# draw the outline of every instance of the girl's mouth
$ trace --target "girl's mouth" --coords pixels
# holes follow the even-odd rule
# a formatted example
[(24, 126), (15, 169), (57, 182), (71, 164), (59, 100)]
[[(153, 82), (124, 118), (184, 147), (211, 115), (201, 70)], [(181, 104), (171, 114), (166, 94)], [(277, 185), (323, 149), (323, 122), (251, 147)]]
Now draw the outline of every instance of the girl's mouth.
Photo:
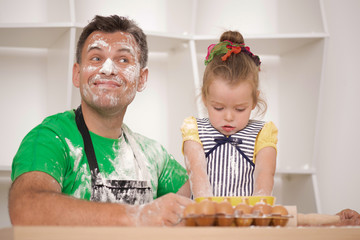
[(234, 130), (235, 128), (236, 127), (228, 126), (222, 126), (222, 129), (226, 132), (230, 132)]

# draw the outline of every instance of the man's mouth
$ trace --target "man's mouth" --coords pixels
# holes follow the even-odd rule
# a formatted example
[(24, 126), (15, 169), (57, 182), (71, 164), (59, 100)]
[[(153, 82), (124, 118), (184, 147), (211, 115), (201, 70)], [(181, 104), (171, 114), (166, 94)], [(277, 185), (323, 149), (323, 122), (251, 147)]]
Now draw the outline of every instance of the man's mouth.
[(98, 79), (94, 81), (93, 81), (92, 85), (97, 86), (95, 87), (108, 88), (114, 88), (121, 87), (122, 84), (115, 80), (103, 79)]

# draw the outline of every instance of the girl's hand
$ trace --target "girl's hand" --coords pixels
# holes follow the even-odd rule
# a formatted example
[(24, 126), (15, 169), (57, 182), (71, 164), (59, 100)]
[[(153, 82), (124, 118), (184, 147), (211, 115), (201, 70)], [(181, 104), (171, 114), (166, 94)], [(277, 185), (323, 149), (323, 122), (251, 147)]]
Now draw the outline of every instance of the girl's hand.
[(349, 209), (345, 209), (335, 215), (340, 215), (340, 221), (339, 225), (360, 225), (360, 214), (353, 210)]

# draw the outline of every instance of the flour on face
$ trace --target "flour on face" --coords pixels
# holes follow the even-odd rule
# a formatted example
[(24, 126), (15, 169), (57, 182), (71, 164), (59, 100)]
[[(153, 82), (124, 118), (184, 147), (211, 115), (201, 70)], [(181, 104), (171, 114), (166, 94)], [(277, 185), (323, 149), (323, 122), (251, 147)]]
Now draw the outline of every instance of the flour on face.
[(95, 47), (99, 48), (104, 47), (106, 48), (109, 47), (109, 44), (105, 41), (102, 39), (100, 34), (95, 34), (93, 37), (93, 39), (95, 39), (93, 43), (92, 44), (88, 46), (87, 51), (88, 51), (92, 48), (97, 48)]
[(84, 100), (89, 104), (91, 103), (97, 106), (108, 107), (114, 107), (118, 105), (127, 106), (135, 97), (140, 77), (140, 61), (139, 63), (140, 50), (134, 38), (131, 34), (120, 32), (111, 33), (95, 32), (86, 42), (87, 46), (85, 51), (83, 52), (80, 76), (80, 89)]
[(108, 76), (112, 74), (118, 74), (118, 69), (116, 65), (114, 63), (110, 58), (107, 58), (107, 59), (102, 66), (102, 67), (99, 71), (104, 74)]

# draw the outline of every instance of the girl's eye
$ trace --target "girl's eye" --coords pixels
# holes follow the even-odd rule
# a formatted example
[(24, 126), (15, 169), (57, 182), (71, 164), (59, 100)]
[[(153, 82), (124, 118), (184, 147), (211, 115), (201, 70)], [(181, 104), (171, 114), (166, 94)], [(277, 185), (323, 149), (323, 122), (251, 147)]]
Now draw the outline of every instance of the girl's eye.
[(224, 109), (221, 107), (215, 107), (213, 108), (217, 111), (220, 111)]
[(237, 108), (236, 111), (241, 112), (242, 112), (246, 109), (243, 108), (239, 109), (241, 108)]

